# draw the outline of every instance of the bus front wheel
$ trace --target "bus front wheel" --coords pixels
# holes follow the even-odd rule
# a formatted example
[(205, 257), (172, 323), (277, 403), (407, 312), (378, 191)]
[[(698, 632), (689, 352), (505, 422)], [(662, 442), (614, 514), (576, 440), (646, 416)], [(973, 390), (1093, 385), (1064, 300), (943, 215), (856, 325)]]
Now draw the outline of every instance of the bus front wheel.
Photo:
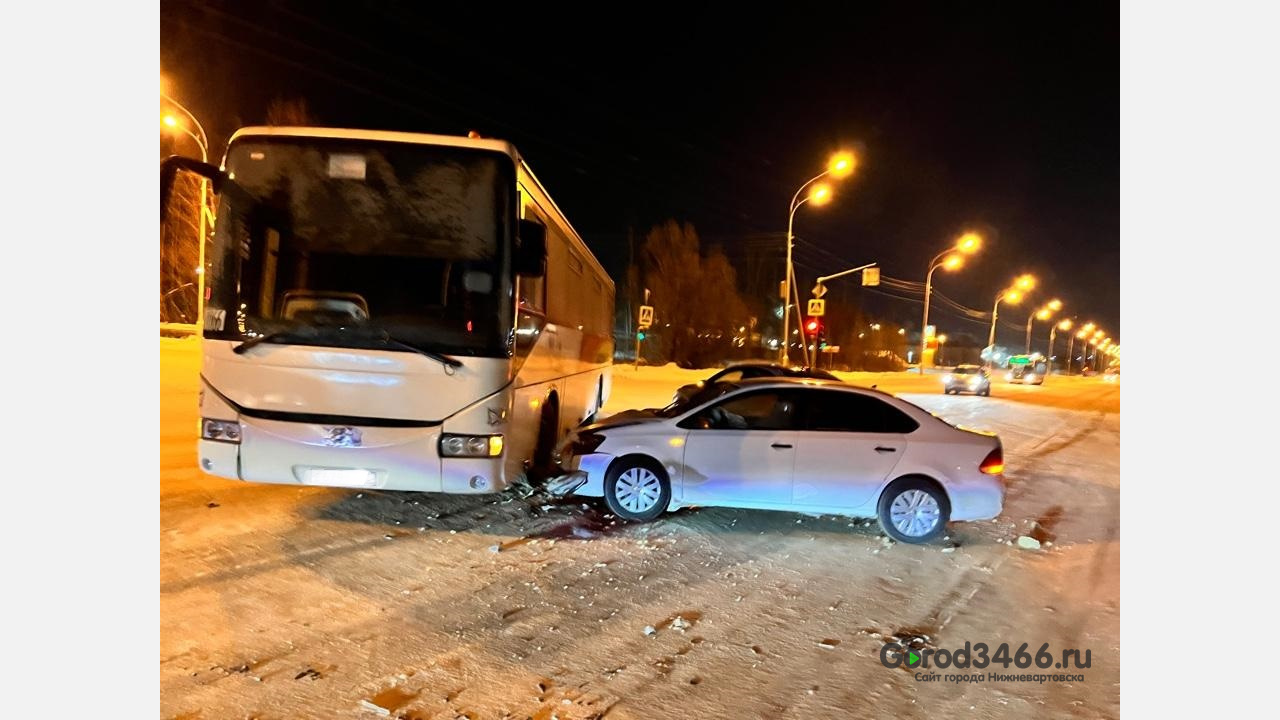
[(549, 476), (554, 470), (554, 451), (558, 436), (559, 415), (557, 397), (553, 395), (544, 403), (539, 421), (538, 437), (533, 459), (533, 469), (538, 473)]

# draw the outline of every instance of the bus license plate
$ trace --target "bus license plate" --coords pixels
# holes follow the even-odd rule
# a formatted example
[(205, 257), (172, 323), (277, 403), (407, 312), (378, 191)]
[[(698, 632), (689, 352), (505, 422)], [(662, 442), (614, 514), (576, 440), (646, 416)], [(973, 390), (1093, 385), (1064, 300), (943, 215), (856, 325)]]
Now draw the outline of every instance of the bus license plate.
[(374, 487), (377, 476), (372, 471), (360, 469), (325, 469), (317, 468), (308, 470), (303, 473), (304, 483), (310, 485), (338, 487)]

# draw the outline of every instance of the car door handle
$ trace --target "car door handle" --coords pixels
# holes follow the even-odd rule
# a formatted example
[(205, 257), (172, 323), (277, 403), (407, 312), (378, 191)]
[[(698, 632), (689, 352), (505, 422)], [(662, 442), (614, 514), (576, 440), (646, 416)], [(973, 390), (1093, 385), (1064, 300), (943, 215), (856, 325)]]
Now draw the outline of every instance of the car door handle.
[(777, 449), (791, 449), (793, 446), (790, 444), (777, 443), (773, 443), (770, 447)]
[(892, 447), (878, 446), (874, 449), (878, 452), (896, 452), (897, 449)]

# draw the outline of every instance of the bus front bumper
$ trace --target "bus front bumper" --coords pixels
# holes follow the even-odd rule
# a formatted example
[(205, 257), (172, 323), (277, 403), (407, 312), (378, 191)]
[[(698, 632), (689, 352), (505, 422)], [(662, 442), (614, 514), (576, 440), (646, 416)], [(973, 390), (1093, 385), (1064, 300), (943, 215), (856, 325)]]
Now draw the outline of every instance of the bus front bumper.
[(201, 439), (198, 444), (199, 464), (206, 473), (225, 478), (260, 483), (469, 494), (496, 493), (508, 486), (503, 457), (442, 458), (439, 453), (440, 427), (414, 428), (365, 427), (349, 428), (342, 445), (332, 445), (333, 427), (240, 417), (241, 437), (239, 444)]

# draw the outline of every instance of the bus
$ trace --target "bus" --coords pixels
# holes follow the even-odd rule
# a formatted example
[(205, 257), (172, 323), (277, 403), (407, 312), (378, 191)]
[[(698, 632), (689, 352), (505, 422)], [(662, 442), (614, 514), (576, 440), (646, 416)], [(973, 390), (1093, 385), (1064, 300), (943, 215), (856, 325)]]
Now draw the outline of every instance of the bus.
[(1027, 355), (1019, 355), (1011, 356), (1008, 361), (1008, 371), (1006, 375), (1006, 381), (1013, 383), (1020, 383), (1042, 385), (1048, 372), (1048, 366), (1047, 359), (1038, 353)]
[(216, 220), (204, 251), (198, 461), (205, 474), (262, 483), (453, 493), (497, 493), (535, 469), (553, 470), (555, 449), (571, 428), (592, 418), (609, 398), (615, 284), (512, 145), (502, 140), (411, 133), (299, 127), (248, 127), (232, 135), (220, 166), (174, 156), (161, 164), (161, 215), (164, 220), (175, 177), (188, 171), (208, 181), (217, 203)]

